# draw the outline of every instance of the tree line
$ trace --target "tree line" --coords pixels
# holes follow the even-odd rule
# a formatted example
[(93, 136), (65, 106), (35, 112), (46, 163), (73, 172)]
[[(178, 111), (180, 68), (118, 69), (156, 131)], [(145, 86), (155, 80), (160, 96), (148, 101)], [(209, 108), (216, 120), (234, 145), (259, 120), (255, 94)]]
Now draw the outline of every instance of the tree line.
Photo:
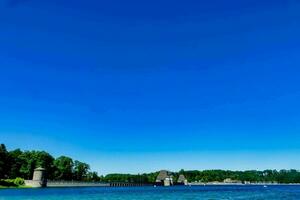
[(112, 182), (129, 183), (154, 183), (159, 172), (155, 172), (153, 173), (135, 174), (107, 174), (107, 175), (102, 177), (101, 180), (101, 181), (110, 183)]
[[(19, 149), (8, 151), (3, 143), (0, 146), (0, 179), (14, 179), (18, 177), (25, 179), (32, 179), (34, 169), (38, 167), (42, 167), (46, 169), (47, 173), (47, 178), (51, 180), (65, 180), (88, 181), (115, 182), (140, 183), (154, 183), (159, 172), (132, 175), (134, 174), (109, 174), (105, 176), (98, 176), (97, 172), (90, 171), (90, 166), (83, 162), (78, 161), (66, 156), (61, 156), (56, 158), (44, 151), (22, 151)], [(201, 171), (197, 170), (192, 170), (188, 171), (182, 170), (178, 172), (172, 172), (173, 180), (176, 181), (181, 173), (183, 174), (189, 182), (202, 182), (204, 183), (217, 181), (218, 182), (223, 182), (226, 178), (235, 181), (256, 183), (261, 182), (288, 183), (300, 183), (300, 172), (297, 170), (291, 169), (293, 170), (269, 170), (259, 171), (255, 170), (243, 171), (217, 170), (205, 170)]]
[[(188, 181), (189, 182), (198, 182), (202, 183), (217, 182), (224, 182), (224, 180), (229, 179), (234, 182), (234, 181), (244, 183), (296, 183), (300, 183), (300, 172), (296, 170), (292, 169), (293, 170), (269, 170), (259, 171), (255, 170), (243, 171), (218, 170), (202, 170), (204, 171), (195, 170), (187, 171), (181, 170), (178, 172), (172, 172), (173, 180), (176, 182), (180, 174), (183, 174)], [(159, 172), (143, 174), (134, 175), (130, 174), (109, 174), (102, 178), (103, 181), (108, 182), (118, 182), (141, 183), (154, 183)]]
[(300, 183), (300, 171), (293, 169), (289, 170), (265, 170), (261, 171), (255, 170), (241, 171), (219, 170), (209, 170), (197, 171), (199, 170), (187, 171), (182, 170), (177, 174), (183, 174), (187, 178), (189, 182), (202, 182), (204, 183), (217, 181), (218, 182), (222, 182), (226, 179), (236, 180), (245, 183), (245, 182), (256, 183), (262, 182), (275, 183)]
[(0, 144), (0, 179), (14, 179), (18, 177), (30, 180), (33, 176), (34, 169), (40, 167), (45, 168), (47, 173), (47, 178), (51, 180), (65, 180), (88, 181), (100, 181), (100, 177), (98, 176), (97, 172), (91, 172), (89, 165), (83, 162), (76, 160), (75, 161), (71, 158), (66, 156), (62, 156), (55, 158), (47, 152), (43, 151), (22, 151), (19, 149), (7, 151), (5, 144)]

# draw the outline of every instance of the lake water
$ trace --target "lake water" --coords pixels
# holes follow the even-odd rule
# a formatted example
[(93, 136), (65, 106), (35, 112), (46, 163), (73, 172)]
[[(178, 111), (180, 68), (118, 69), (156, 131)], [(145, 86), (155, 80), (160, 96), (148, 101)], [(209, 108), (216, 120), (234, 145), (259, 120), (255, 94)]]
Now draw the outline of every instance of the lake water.
[(78, 200), (153, 200), (212, 200), (216, 199), (220, 200), (224, 199), (228, 200), (232, 199), (243, 200), (280, 200), (284, 199), (287, 200), (300, 199), (300, 186), (269, 186), (265, 188), (262, 186), (197, 186), (187, 187), (180, 186), (176, 187), (171, 187), (167, 188), (161, 187), (142, 187), (120, 188), (106, 188), (102, 187), (86, 188), (56, 188), (34, 189), (0, 189), (0, 200)]

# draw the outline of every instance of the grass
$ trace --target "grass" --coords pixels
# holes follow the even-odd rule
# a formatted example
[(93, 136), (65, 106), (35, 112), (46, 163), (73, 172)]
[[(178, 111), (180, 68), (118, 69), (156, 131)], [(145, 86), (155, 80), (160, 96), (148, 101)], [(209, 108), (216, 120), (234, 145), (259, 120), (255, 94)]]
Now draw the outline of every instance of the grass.
[(15, 188), (31, 188), (30, 186), (26, 186), (25, 183), (24, 179), (20, 178), (17, 178), (13, 179), (0, 179), (0, 189)]
[(18, 189), (27, 188), (31, 188), (33, 187), (23, 185), (21, 186), (1, 186), (0, 184), (0, 189)]

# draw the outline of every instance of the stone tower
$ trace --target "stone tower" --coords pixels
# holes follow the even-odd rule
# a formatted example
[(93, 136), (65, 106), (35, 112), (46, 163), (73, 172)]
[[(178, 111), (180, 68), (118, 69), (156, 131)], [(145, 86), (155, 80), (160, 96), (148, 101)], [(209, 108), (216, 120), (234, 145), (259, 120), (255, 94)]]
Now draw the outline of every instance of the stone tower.
[(30, 185), (33, 187), (45, 187), (47, 186), (46, 171), (44, 168), (36, 168), (34, 171), (33, 178), (31, 182), (30, 180)]
[(173, 177), (169, 171), (165, 170), (161, 170), (158, 175), (156, 179), (156, 183), (164, 186), (169, 186), (173, 185)]
[(187, 185), (188, 185), (188, 181), (187, 180), (183, 174), (180, 174), (180, 175), (177, 181), (178, 184)]

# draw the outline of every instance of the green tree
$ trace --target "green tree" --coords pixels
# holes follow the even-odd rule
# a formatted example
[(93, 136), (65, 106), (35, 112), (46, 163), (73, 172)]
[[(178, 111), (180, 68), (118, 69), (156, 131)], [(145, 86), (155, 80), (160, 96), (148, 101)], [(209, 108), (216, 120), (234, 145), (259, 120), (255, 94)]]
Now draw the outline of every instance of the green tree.
[(67, 156), (62, 156), (54, 160), (54, 168), (55, 166), (54, 178), (58, 180), (72, 180), (73, 176), (73, 168), (74, 164), (72, 158), (66, 157)]
[(86, 179), (88, 172), (90, 168), (90, 166), (88, 164), (81, 162), (77, 160), (74, 163), (74, 176), (75, 180), (81, 181)]
[[(15, 159), (16, 160), (21, 163), (20, 169), (19, 171), (21, 176), (26, 179), (31, 179), (33, 175), (34, 169), (38, 167), (42, 167), (46, 169), (50, 176), (52, 176), (53, 172), (53, 164), (54, 158), (48, 153), (44, 151), (26, 151), (16, 157), (14, 157)], [(16, 154), (21, 153), (19, 152), (13, 152)]]
[(8, 166), (9, 168), (8, 163), (8, 152), (5, 145), (3, 144), (1, 144), (0, 147), (0, 179), (2, 178), (6, 178), (8, 175)]
[(54, 158), (48, 153), (44, 151), (37, 151), (35, 152), (34, 153), (34, 159), (36, 159), (36, 163), (35, 167), (40, 167), (45, 168), (45, 169), (47, 173), (47, 177), (51, 179), (55, 178), (54, 177)]
[(97, 172), (88, 172), (86, 180), (89, 181), (97, 182), (101, 181), (101, 177), (99, 177)]
[(10, 167), (9, 174), (9, 178), (13, 179), (21, 176), (20, 170), (22, 165), (22, 161), (21, 156), (23, 153), (20, 149), (15, 149), (17, 150), (10, 151), (8, 156), (9, 158), (9, 163)]
[(36, 159), (34, 159), (33, 151), (25, 151), (20, 155), (20, 159), (22, 164), (20, 168), (20, 173), (22, 178), (27, 179), (31, 179), (33, 175), (34, 170), (36, 165)]

